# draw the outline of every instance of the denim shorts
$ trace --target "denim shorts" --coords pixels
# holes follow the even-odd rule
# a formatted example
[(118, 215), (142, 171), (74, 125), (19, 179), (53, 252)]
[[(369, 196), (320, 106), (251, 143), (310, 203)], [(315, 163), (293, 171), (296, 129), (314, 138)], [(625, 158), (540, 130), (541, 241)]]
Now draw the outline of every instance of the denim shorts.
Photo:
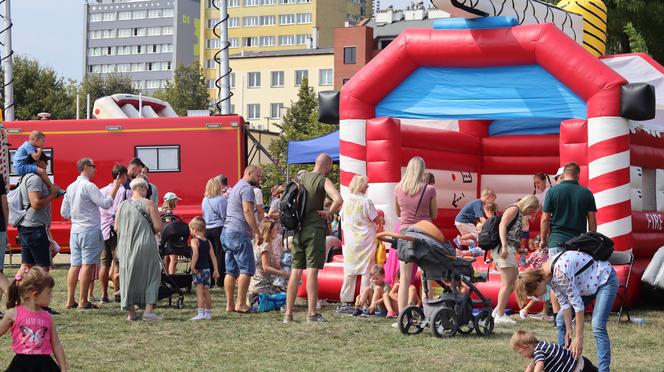
[(22, 264), (33, 265), (47, 268), (51, 266), (50, 240), (49, 240), (45, 226), (31, 227), (27, 227), (19, 226), (18, 230), (20, 239)]
[(198, 274), (193, 274), (193, 283), (197, 285), (201, 285), (205, 287), (210, 288), (211, 286), (211, 270), (209, 269), (200, 269), (202, 270), (198, 270)]
[(15, 164), (14, 169), (17, 174), (17, 175), (21, 176), (26, 175), (32, 173), (32, 174), (36, 174), (37, 172), (37, 168), (36, 164), (32, 163), (31, 164), (25, 163), (21, 163), (19, 164)]
[(255, 259), (251, 239), (242, 232), (228, 231), (224, 229), (222, 233), (222, 244), (225, 250), (225, 261), (226, 273), (235, 277), (236, 277), (242, 274), (253, 276), (255, 273)]
[(70, 242), (71, 266), (78, 267), (82, 265), (94, 265), (99, 264), (101, 252), (103, 248), (103, 239), (101, 230), (92, 230), (75, 233), (71, 233)]

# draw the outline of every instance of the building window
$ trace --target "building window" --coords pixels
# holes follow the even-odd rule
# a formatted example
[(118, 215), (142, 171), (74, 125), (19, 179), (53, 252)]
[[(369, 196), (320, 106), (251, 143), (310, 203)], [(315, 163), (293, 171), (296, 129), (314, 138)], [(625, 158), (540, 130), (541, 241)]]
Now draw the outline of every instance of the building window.
[(115, 12), (109, 12), (107, 13), (103, 13), (102, 20), (103, 21), (115, 21), (117, 13)]
[(148, 11), (148, 18), (160, 18), (162, 15), (162, 10), (160, 9), (152, 9)]
[(351, 79), (343, 79), (342, 81), (342, 85), (344, 85)]
[(161, 47), (162, 47), (161, 50), (162, 53), (168, 53), (173, 51), (173, 45), (171, 44), (162, 44)]
[(329, 85), (333, 85), (333, 69), (320, 69), (319, 72), (319, 85), (324, 86)]
[(258, 6), (260, 5), (260, 0), (244, 0), (244, 5), (245, 7)]
[(248, 87), (251, 88), (257, 88), (261, 86), (261, 73), (259, 72), (249, 72), (248, 75)]
[(240, 0), (229, 0), (228, 3), (228, 7), (231, 8), (236, 7), (240, 7)]
[(284, 85), (284, 71), (272, 71), (271, 74), (271, 87), (283, 87)]
[(307, 34), (297, 34), (299, 35), (295, 35), (295, 44), (300, 45), (308, 45), (310, 40), (311, 40), (311, 36)]
[(259, 17), (257, 16), (250, 16), (248, 17), (243, 17), (243, 26), (245, 27), (249, 27), (258, 26), (259, 24)]
[(207, 59), (206, 62), (206, 68), (208, 69), (212, 69), (216, 67), (216, 63), (214, 59)]
[[(229, 82), (230, 88), (235, 88), (235, 73), (231, 72), (229, 78), (230, 84)], [(233, 109), (232, 112), (234, 112)]]
[(286, 46), (295, 45), (295, 35), (283, 35), (279, 36), (279, 45)]
[(296, 15), (296, 19), (298, 24), (302, 24), (311, 23), (312, 21), (312, 14), (310, 13), (299, 13)]
[(118, 29), (118, 37), (121, 38), (127, 37), (131, 37), (132, 30), (127, 28), (123, 28), (125, 29)]
[[(10, 184), (14, 184), (18, 183), (19, 179), (19, 175), (14, 169), (13, 165), (13, 161), (15, 154), (17, 150), (15, 149), (9, 149), (9, 175), (12, 177), (16, 177), (16, 180), (10, 180)], [(43, 153), (53, 159), (53, 148), (43, 148)], [(53, 175), (52, 167), (53, 165), (53, 160), (48, 162), (46, 171), (48, 175)]]
[(118, 20), (131, 20), (132, 18), (132, 12), (130, 11), (122, 11), (118, 13)]
[(260, 16), (260, 25), (263, 26), (270, 26), (275, 24), (275, 17), (274, 15), (271, 15), (267, 16)]
[(89, 22), (93, 23), (102, 21), (102, 13), (93, 13), (89, 15)]
[(216, 88), (215, 81), (214, 79), (209, 79), (211, 80), (207, 80), (207, 87), (210, 89), (214, 89)]
[(170, 8), (171, 9), (163, 9), (162, 13), (162, 17), (166, 18), (175, 16), (174, 15), (174, 9)]
[(160, 36), (161, 34), (161, 27), (149, 27), (147, 30), (147, 35), (150, 36)]
[[(240, 27), (240, 18), (238, 17), (230, 17), (228, 20), (228, 27), (231, 28), (235, 28)], [(218, 20), (213, 20), (216, 22), (218, 22)], [(209, 27), (212, 28), (212, 27), (213, 26)]]
[(213, 39), (206, 39), (206, 48), (211, 49), (218, 49), (220, 44), (220, 40), (216, 38), (211, 38)]
[(145, 71), (145, 63), (132, 63), (131, 66), (131, 71), (134, 72), (140, 72)]
[(296, 86), (300, 86), (301, 85), (303, 80), (308, 78), (308, 70), (296, 70), (295, 73), (295, 84)]
[(345, 47), (344, 50), (344, 64), (355, 64), (356, 62), (356, 47)]
[(141, 160), (150, 170), (150, 172), (180, 172), (180, 145), (173, 145), (171, 146), (135, 146), (135, 156)]
[(255, 36), (256, 37), (247, 37), (243, 38), (245, 48), (246, 47), (258, 47), (259, 45), (259, 37)]
[(280, 25), (291, 25), (296, 23), (296, 15), (294, 14), (281, 14), (279, 17), (280, 21)]
[(261, 0), (261, 4), (265, 6), (273, 5), (275, 4), (275, 0)]
[(270, 106), (270, 118), (273, 119), (280, 119), (281, 117), (281, 112), (284, 106), (283, 103), (271, 103)]
[(273, 36), (261, 36), (259, 42), (260, 40), (260, 46), (274, 46), (275, 44), (275, 37)]
[(173, 27), (171, 26), (163, 26), (161, 31), (162, 31), (161, 35), (172, 35), (173, 33)]
[(136, 10), (132, 12), (132, 19), (143, 19), (147, 18), (147, 11), (145, 10)]
[(131, 64), (127, 63), (117, 64), (117, 72), (122, 73), (130, 72)]
[(133, 36), (140, 37), (146, 36), (146, 28), (134, 28), (133, 31)]
[(230, 46), (231, 48), (235, 48), (239, 47), (240, 43), (239, 38), (230, 38), (229, 40)]
[(260, 104), (248, 104), (247, 107), (247, 115), (248, 119), (260, 119)]

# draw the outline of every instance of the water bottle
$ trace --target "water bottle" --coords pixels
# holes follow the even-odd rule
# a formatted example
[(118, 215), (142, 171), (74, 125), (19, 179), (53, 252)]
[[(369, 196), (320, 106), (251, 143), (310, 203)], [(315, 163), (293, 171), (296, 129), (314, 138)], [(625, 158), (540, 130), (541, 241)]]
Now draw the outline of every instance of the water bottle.
[(646, 320), (641, 318), (633, 317), (630, 320), (631, 323), (641, 326), (645, 326), (646, 324)]

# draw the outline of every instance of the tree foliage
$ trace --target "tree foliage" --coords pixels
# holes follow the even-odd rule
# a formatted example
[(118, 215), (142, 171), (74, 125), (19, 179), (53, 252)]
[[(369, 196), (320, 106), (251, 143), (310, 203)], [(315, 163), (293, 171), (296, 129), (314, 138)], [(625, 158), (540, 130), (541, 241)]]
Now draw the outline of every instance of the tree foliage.
[(138, 89), (134, 88), (128, 75), (118, 74), (112, 74), (104, 76), (97, 74), (87, 74), (81, 83), (79, 89), (82, 105), (83, 106), (87, 96), (89, 93), (91, 105), (99, 98), (115, 94), (137, 94), (139, 93)]
[[(18, 55), (13, 58), (14, 88), (15, 120), (38, 120), (37, 114), (41, 112), (47, 112), (51, 114), (51, 119), (68, 119), (75, 116), (75, 107), (71, 91), (75, 90), (73, 82), (58, 76), (53, 69), (41, 66), (37, 61), (23, 56)], [(4, 86), (4, 75), (0, 79)]]
[[(311, 165), (292, 165), (287, 168), (287, 156), (288, 142), (308, 139), (322, 136), (330, 133), (338, 129), (337, 126), (325, 124), (318, 122), (318, 98), (313, 88), (308, 85), (308, 80), (304, 78), (298, 92), (298, 98), (296, 102), (291, 101), (291, 105), (283, 116), (281, 124), (278, 126), (282, 131), (278, 138), (272, 141), (269, 147), (269, 151), (277, 161), (280, 166), (284, 169), (288, 168), (289, 174), (289, 178), (293, 178), (299, 170), (304, 169), (310, 170), (314, 167)], [(262, 185), (264, 192), (270, 189), (273, 185), (280, 184), (285, 182), (285, 177), (274, 165), (270, 164), (264, 168)], [(338, 168), (336, 164), (333, 170), (329, 177), (336, 183), (338, 183)]]
[(165, 101), (169, 102), (178, 115), (183, 116), (187, 116), (187, 110), (200, 110), (209, 108), (208, 94), (208, 90), (205, 83), (205, 78), (203, 70), (197, 61), (188, 66), (178, 65), (175, 71), (174, 79), (168, 83), (165, 89), (155, 92), (154, 96)]

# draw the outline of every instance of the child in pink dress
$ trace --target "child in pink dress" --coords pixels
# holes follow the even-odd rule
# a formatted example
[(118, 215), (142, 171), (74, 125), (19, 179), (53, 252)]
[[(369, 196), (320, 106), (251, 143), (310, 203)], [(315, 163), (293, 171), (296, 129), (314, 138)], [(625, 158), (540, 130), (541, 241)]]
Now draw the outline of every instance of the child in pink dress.
[[(60, 341), (51, 316), (48, 312), (42, 309), (50, 304), (54, 280), (49, 274), (39, 267), (33, 267), (11, 283), (8, 289), (7, 311), (0, 323), (0, 337), (10, 330), (12, 339), (12, 349), (16, 354), (7, 370), (12, 371), (32, 370), (47, 371), (66, 371), (66, 361), (63, 347)], [(51, 353), (55, 356), (56, 361), (52, 360)]]

